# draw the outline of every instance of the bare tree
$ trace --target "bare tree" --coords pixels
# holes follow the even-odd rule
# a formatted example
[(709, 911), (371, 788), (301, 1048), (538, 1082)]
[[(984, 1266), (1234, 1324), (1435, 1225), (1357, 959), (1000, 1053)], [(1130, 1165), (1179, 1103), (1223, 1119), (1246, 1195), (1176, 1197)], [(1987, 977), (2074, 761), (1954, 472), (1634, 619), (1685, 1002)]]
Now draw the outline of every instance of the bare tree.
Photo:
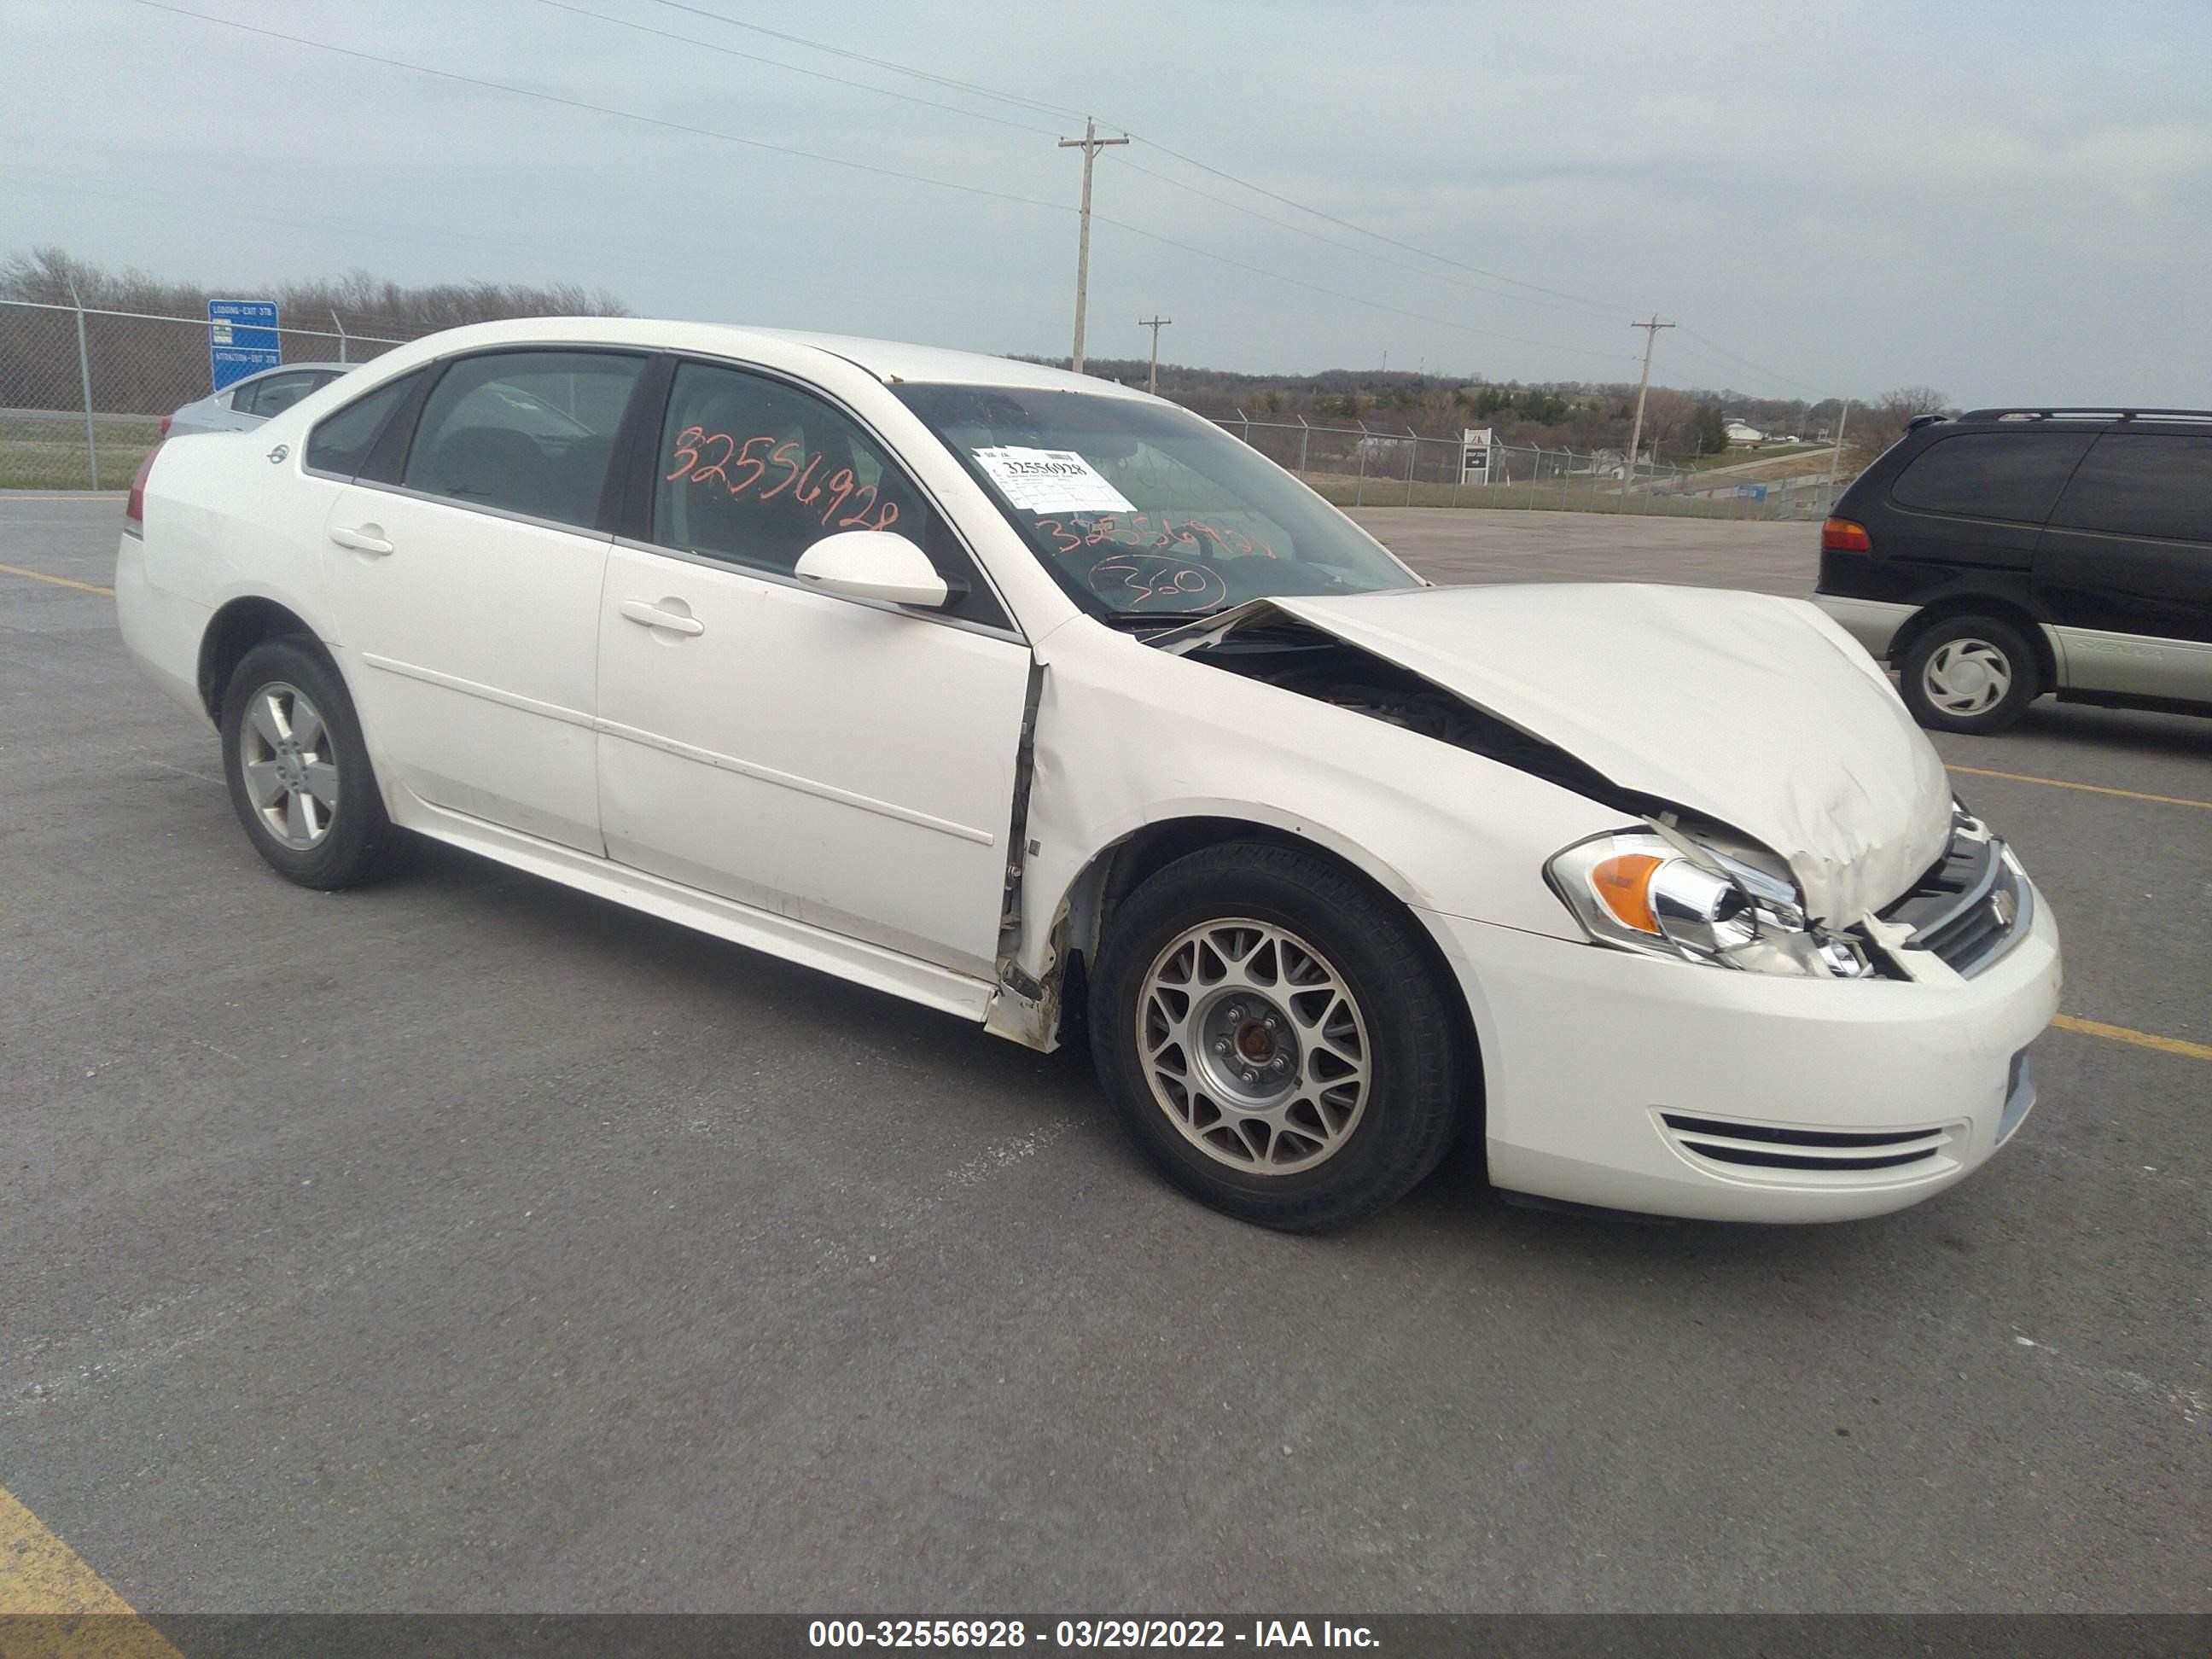
[(1943, 392), (1923, 385), (1893, 389), (1863, 407), (1856, 407), (1850, 412), (1846, 429), (1847, 445), (1863, 466), (1903, 436), (1911, 421), (1923, 415), (1943, 413), (1949, 410), (1949, 401)]

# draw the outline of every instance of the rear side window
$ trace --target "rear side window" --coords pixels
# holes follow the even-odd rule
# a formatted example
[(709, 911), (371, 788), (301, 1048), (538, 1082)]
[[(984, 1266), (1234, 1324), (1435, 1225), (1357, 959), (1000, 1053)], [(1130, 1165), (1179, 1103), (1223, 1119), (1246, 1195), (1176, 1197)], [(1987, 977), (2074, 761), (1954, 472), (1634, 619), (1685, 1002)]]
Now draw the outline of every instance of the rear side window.
[(304, 459), (307, 468), (351, 479), (361, 471), (386, 422), (405, 400), (420, 378), (419, 369), (387, 382), (319, 422), (310, 433)]
[(2087, 434), (2024, 432), (1966, 434), (1938, 440), (1910, 463), (1891, 487), (1890, 497), (1896, 505), (1923, 511), (2037, 524), (2047, 518), (2073, 470), (2091, 444)]
[(787, 575), (809, 546), (831, 534), (851, 530), (893, 531), (920, 545), (957, 592), (945, 613), (1005, 627), (1006, 621), (957, 538), (910, 479), (852, 418), (823, 398), (769, 376), (703, 363), (680, 364), (673, 380), (655, 464), (653, 538), (656, 544)]
[(466, 357), (452, 363), (426, 400), (401, 481), (406, 487), (464, 503), (585, 527), (594, 525), (623, 413), (645, 363), (642, 356), (595, 352), (521, 351)]
[(269, 375), (240, 390), (233, 398), (233, 410), (267, 418), (281, 412), (325, 382), (329, 377), (309, 370), (295, 373)]
[(2212, 541), (2212, 438), (2148, 434), (2115, 434), (2100, 437), (2070, 481), (2052, 518), (2053, 524), (2072, 528), (2169, 539)]

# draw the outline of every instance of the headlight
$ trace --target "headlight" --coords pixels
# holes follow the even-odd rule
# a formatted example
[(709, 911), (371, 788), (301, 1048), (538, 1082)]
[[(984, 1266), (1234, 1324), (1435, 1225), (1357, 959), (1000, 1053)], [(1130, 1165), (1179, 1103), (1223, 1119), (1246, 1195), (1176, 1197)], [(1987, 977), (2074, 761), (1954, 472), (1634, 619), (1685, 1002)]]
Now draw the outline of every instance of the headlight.
[(1547, 866), (1547, 880), (1595, 942), (1664, 957), (1789, 975), (1858, 977), (1872, 971), (1863, 952), (1850, 941), (1824, 935), (1808, 923), (1795, 890), (1766, 873), (1710, 848), (1694, 859), (1675, 842), (1652, 831), (1622, 831), (1577, 843), (1556, 854)]

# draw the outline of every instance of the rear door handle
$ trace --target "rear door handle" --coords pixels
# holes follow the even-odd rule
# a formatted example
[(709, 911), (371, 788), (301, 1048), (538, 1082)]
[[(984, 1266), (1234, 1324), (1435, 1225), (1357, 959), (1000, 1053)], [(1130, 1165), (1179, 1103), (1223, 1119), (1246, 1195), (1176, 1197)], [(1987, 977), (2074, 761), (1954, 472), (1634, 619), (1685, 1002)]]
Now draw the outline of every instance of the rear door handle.
[(370, 526), (359, 528), (332, 526), (329, 532), (330, 538), (337, 544), (357, 551), (379, 556), (389, 555), (394, 551), (393, 544), (381, 536), (378, 526)]
[(690, 616), (672, 611), (642, 600), (624, 600), (618, 606), (620, 613), (627, 618), (645, 626), (689, 636), (700, 635), (705, 631), (703, 623)]

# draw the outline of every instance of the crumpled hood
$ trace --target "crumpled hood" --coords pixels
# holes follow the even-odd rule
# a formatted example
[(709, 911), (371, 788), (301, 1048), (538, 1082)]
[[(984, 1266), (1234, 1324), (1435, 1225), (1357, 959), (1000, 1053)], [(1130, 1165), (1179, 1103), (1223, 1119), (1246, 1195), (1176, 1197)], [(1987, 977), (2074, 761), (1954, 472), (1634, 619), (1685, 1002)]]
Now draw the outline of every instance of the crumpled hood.
[(1663, 799), (1736, 828), (1784, 856), (1802, 887), (1809, 915), (1840, 926), (1889, 903), (1937, 860), (1948, 843), (1954, 798), (1942, 762), (1879, 668), (1863, 649), (1811, 603), (1748, 592), (1641, 584), (1577, 584), (1439, 587), (1340, 597), (1285, 597), (1255, 602), (1187, 631), (1209, 640), (1273, 609), (1409, 670), (1498, 718), (1572, 755), (1624, 789)]

